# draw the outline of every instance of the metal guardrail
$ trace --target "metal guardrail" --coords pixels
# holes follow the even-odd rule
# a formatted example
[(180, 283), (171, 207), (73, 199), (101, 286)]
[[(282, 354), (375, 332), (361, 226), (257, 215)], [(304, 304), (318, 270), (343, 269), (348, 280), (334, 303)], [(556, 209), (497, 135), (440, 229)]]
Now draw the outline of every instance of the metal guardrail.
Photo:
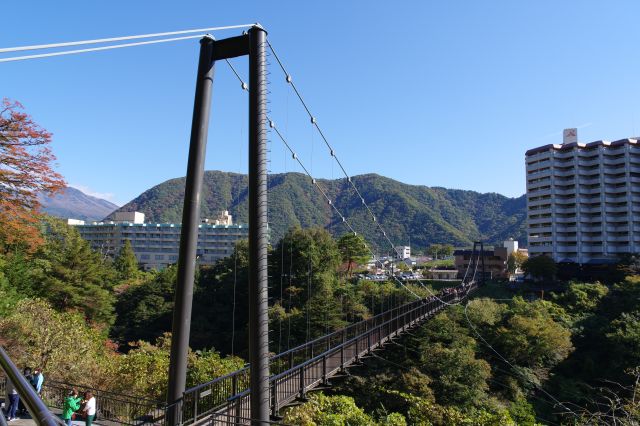
[[(387, 311), (369, 319), (351, 325), (345, 328), (277, 355), (270, 359), (270, 402), (272, 415), (276, 416), (281, 408), (320, 384), (326, 384), (330, 378), (388, 341), (433, 315), (475, 289), (475, 282), (469, 285), (457, 287), (458, 291), (439, 295), (439, 298), (422, 299)], [(219, 419), (250, 418), (249, 366), (245, 368), (186, 390), (182, 399), (181, 424), (198, 424), (202, 423), (221, 424)]]
[(96, 399), (97, 416), (100, 422), (109, 422), (117, 424), (137, 426), (148, 425), (165, 425), (166, 403), (150, 399), (101, 390), (93, 387), (65, 383), (50, 380), (46, 380), (43, 385), (42, 394), (44, 402), (50, 407), (63, 409), (64, 400), (71, 388), (76, 388), (81, 394), (85, 391), (91, 391)]
[[(47, 379), (42, 386), (41, 401), (48, 409), (63, 410), (64, 401), (72, 388), (77, 389), (81, 394), (85, 391), (91, 391), (96, 399), (97, 416), (100, 423), (107, 423), (136, 426), (149, 425), (165, 425), (166, 403), (149, 399), (106, 391), (87, 386), (65, 383)], [(0, 395), (6, 395), (6, 377), (0, 377)], [(60, 420), (56, 416), (56, 421)], [(0, 426), (2, 426), (0, 418)]]

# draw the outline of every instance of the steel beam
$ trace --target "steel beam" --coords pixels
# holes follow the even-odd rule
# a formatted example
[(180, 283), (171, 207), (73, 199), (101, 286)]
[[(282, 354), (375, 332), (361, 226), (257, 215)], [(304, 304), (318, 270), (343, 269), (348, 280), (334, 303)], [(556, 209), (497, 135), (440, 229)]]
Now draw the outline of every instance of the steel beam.
[(201, 191), (203, 182), (204, 166), (211, 102), (214, 68), (214, 39), (208, 35), (200, 40), (200, 50), (188, 161), (179, 252), (177, 284), (175, 289), (168, 391), (167, 400), (169, 404), (167, 418), (169, 425), (173, 426), (181, 423), (182, 396), (185, 389), (187, 369), (187, 358), (189, 343), (194, 281), (196, 264), (196, 252), (198, 237), (198, 227), (200, 220)]
[(266, 424), (269, 420), (269, 358), (268, 335), (268, 270), (267, 257), (268, 235), (267, 207), (267, 106), (266, 31), (257, 26), (249, 30), (250, 45), (249, 50), (249, 221), (249, 352), (252, 425)]

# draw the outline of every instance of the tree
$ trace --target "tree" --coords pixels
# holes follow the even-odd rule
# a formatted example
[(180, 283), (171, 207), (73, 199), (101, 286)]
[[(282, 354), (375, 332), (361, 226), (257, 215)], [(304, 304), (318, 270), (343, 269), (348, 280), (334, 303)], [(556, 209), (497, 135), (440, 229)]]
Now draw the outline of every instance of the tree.
[(88, 326), (80, 314), (56, 312), (47, 301), (39, 300), (25, 299), (19, 302), (11, 314), (0, 321), (0, 342), (8, 351), (15, 363), (21, 366), (41, 367), (50, 379), (99, 386), (110, 352), (102, 334), (97, 330)]
[(51, 134), (34, 122), (29, 115), (22, 112), (23, 106), (4, 97), (0, 106), (0, 250), (6, 251), (10, 246), (19, 245), (26, 247), (29, 251), (33, 251), (44, 242), (39, 227), (39, 208), (38, 195), (42, 193), (52, 195), (62, 190), (66, 186), (62, 176), (53, 170), (52, 165), (55, 158), (50, 148)]
[(445, 244), (441, 246), (441, 253), (443, 257), (447, 257), (452, 255), (454, 251), (454, 247), (450, 244)]
[(369, 257), (369, 251), (367, 248), (364, 238), (358, 234), (348, 233), (339, 238), (338, 245), (343, 262), (347, 263), (347, 275), (351, 276), (354, 265), (362, 264), (368, 261)]
[(114, 319), (113, 312), (114, 298), (112, 288), (115, 282), (115, 274), (109, 263), (97, 252), (92, 250), (88, 242), (82, 238), (77, 230), (58, 219), (51, 218), (46, 221), (47, 228), (46, 241), (36, 254), (40, 268), (35, 277), (39, 284), (34, 290), (36, 295), (49, 301), (58, 310), (78, 310), (84, 313), (87, 320), (101, 324), (110, 325)]
[(516, 250), (511, 253), (508, 257), (507, 262), (507, 269), (510, 274), (515, 274), (518, 269), (522, 267), (523, 263), (527, 260), (527, 256), (520, 252), (521, 251)]
[(547, 281), (552, 279), (557, 270), (557, 266), (551, 258), (545, 255), (542, 255), (528, 258), (522, 265), (523, 270), (528, 274), (535, 278)]
[(443, 246), (440, 244), (433, 244), (427, 249), (427, 253), (435, 259), (437, 259), (438, 255), (438, 254), (442, 254)]
[(124, 244), (115, 258), (113, 266), (118, 273), (118, 278), (123, 281), (137, 278), (139, 275), (139, 267), (138, 262), (129, 240), (125, 240)]

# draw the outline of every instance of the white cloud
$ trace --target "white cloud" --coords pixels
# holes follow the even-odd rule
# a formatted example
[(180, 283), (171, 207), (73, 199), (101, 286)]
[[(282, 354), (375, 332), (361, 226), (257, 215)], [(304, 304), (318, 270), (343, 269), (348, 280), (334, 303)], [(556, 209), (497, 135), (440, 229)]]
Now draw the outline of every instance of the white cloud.
[(79, 190), (86, 194), (91, 196), (109, 201), (115, 204), (120, 205), (115, 199), (115, 194), (111, 193), (104, 193), (98, 192), (91, 190), (88, 186), (77, 184), (68, 184), (68, 186)]

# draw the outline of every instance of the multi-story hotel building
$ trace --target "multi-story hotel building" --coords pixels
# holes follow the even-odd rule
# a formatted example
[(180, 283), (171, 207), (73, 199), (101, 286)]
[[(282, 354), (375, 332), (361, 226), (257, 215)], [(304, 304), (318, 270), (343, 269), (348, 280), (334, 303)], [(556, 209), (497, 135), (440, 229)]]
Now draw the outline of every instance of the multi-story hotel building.
[[(92, 248), (112, 257), (116, 255), (127, 240), (129, 240), (138, 261), (145, 269), (161, 269), (177, 262), (181, 231), (181, 224), (166, 223), (144, 223), (144, 214), (137, 212), (117, 212), (113, 221), (86, 223), (76, 220), (69, 220), (69, 224), (76, 226), (82, 237), (91, 243)], [(205, 220), (199, 225), (199, 230), (197, 250), (198, 263), (202, 265), (211, 265), (219, 259), (232, 255), (237, 240), (248, 238), (248, 225), (233, 225), (231, 216), (227, 212), (223, 212), (220, 217), (213, 221)]]
[(615, 262), (621, 253), (635, 253), (640, 251), (640, 145), (636, 139), (624, 139), (613, 142), (599, 141), (588, 143), (578, 143), (576, 129), (566, 129), (563, 145), (551, 144), (526, 151), (527, 213), (529, 252), (531, 256), (546, 254), (558, 262), (573, 262), (581, 264)]

